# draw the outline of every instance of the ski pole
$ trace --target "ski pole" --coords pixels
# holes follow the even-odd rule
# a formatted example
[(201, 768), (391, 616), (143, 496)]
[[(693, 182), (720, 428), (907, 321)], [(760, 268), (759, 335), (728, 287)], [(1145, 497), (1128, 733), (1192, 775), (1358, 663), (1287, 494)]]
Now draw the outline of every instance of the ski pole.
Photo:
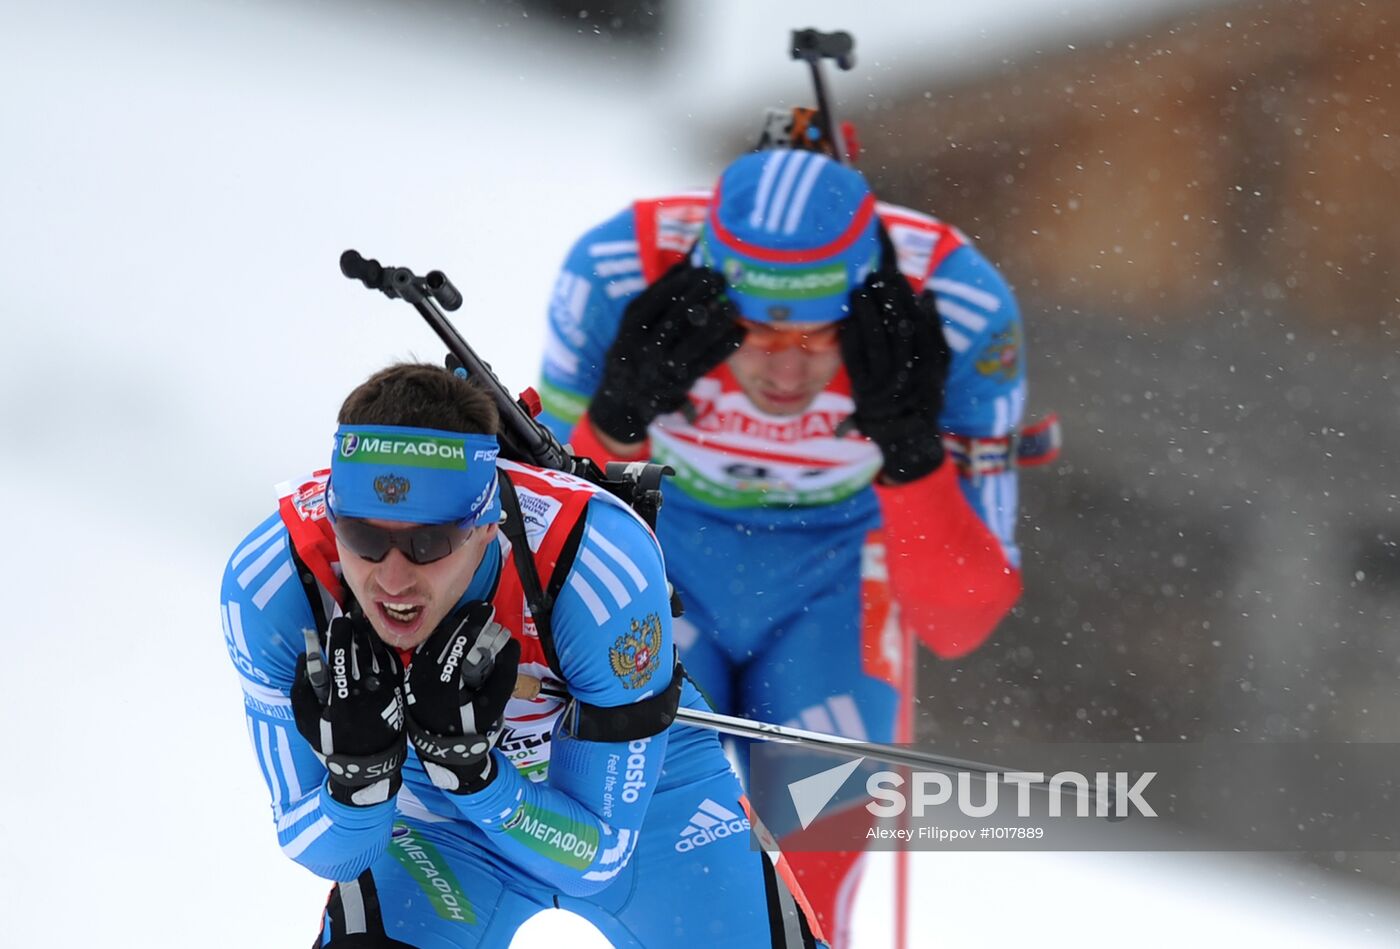
[[(786, 744), (813, 747), (854, 758), (869, 758), (895, 765), (949, 772), (973, 772), (988, 778), (999, 775), (1025, 772), (973, 760), (915, 750), (889, 744), (872, 742), (732, 716), (705, 710), (681, 707), (676, 710), (676, 721), (735, 736)], [(536, 678), (521, 673), (517, 679), (517, 696), (540, 694), (567, 700), (571, 697), (566, 691), (541, 684)], [(1049, 782), (1027, 782), (1027, 785), (1050, 792)], [(1083, 792), (1091, 803), (1097, 803), (1096, 790), (1086, 788)], [(1116, 795), (1109, 794), (1109, 819), (1113, 819)]]

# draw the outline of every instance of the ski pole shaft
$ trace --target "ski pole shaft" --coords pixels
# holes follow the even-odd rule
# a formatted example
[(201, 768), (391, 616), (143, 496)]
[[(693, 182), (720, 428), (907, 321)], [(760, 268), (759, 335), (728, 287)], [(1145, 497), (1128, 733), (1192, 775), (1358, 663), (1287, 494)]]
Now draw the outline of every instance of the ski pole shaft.
[[(1012, 770), (970, 760), (915, 751), (898, 746), (867, 742), (852, 738), (746, 719), (705, 710), (680, 707), (676, 712), (677, 721), (736, 736), (788, 744), (813, 746), (854, 757), (868, 757), (894, 764), (915, 767), (930, 767), (947, 770), (965, 770), (988, 774)], [(539, 693), (568, 700), (569, 692), (543, 685)]]
[[(877, 743), (727, 715), (705, 710), (681, 707), (676, 710), (676, 722), (709, 729), (734, 736), (814, 748), (855, 758), (868, 758), (899, 766), (928, 769), (945, 772), (971, 772), (990, 778), (997, 775), (1026, 773), (1019, 770), (967, 759), (921, 751), (883, 743)], [(538, 693), (565, 699), (569, 698), (568, 692), (547, 686), (541, 686)], [(1098, 800), (1094, 789), (1086, 789), (1081, 792), (1091, 804)], [(1047, 781), (1025, 783), (1049, 792), (1051, 788)], [(1109, 805), (1110, 820), (1115, 808), (1114, 798), (1110, 794)]]
[(812, 746), (854, 757), (867, 757), (902, 766), (929, 768), (937, 770), (968, 771), (987, 775), (1008, 772), (1014, 770), (972, 760), (934, 754), (882, 743), (874, 743), (851, 738), (745, 719), (699, 709), (679, 708), (676, 717), (680, 721), (732, 735), (789, 744)]

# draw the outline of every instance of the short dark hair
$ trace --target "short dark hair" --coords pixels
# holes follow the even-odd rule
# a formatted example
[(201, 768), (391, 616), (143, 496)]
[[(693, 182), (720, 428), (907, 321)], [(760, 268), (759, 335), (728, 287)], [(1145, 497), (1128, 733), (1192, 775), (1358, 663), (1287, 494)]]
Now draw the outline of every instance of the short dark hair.
[(376, 372), (347, 396), (339, 411), (338, 423), (354, 425), (387, 425), (424, 428), (466, 433), (499, 434), (499, 413), (491, 396), (473, 381), (433, 364), (404, 362), (389, 366)]

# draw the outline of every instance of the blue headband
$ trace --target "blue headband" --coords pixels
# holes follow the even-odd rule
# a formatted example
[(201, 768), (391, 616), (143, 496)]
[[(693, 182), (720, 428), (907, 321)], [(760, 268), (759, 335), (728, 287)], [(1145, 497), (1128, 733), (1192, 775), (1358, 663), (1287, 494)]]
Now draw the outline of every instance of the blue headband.
[(336, 432), (328, 491), (328, 505), (335, 516), (369, 518), (429, 524), (450, 523), (494, 524), (499, 518), (500, 508), (496, 463), (500, 445), (494, 435), (457, 433), (431, 429), (394, 426), (341, 425)]

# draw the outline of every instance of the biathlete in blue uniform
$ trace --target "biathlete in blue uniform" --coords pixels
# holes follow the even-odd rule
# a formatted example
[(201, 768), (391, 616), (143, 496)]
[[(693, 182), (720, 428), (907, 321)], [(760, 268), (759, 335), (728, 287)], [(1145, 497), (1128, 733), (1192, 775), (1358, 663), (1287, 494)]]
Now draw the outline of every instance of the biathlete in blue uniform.
[[(1020, 556), (1013, 537), (1017, 507), (1016, 436), (1026, 396), (1018, 305), (1001, 275), (957, 229), (925, 214), (877, 201), (863, 175), (814, 151), (782, 148), (744, 155), (726, 169), (714, 189), (641, 200), (584, 234), (571, 249), (554, 289), (542, 378), (543, 420), (578, 452), (604, 461), (650, 458), (674, 467), (658, 532), (687, 611), (675, 628), (683, 663), (719, 711), (873, 741), (909, 740), (914, 635), (945, 659), (964, 655), (982, 643), (1020, 595)], [(791, 852), (787, 854), (834, 944), (839, 942), (858, 874), (856, 855)]]
[[(505, 947), (523, 921), (547, 906), (579, 912), (619, 947), (824, 946), (781, 857), (750, 849), (748, 805), (713, 733), (672, 724), (677, 706), (700, 707), (704, 702), (675, 666), (671, 616), (661, 548), (647, 525), (622, 503), (579, 478), (498, 459), (496, 406), (470, 382), (435, 366), (404, 364), (382, 370), (352, 392), (341, 409), (330, 467), (284, 487), (278, 509), (237, 546), (224, 575), (221, 609), (228, 651), (242, 681), (248, 729), (270, 794), (278, 838), (286, 855), (334, 884), (316, 945), (341, 949)], [(530, 611), (532, 583), (553, 603), (546, 616)]]

